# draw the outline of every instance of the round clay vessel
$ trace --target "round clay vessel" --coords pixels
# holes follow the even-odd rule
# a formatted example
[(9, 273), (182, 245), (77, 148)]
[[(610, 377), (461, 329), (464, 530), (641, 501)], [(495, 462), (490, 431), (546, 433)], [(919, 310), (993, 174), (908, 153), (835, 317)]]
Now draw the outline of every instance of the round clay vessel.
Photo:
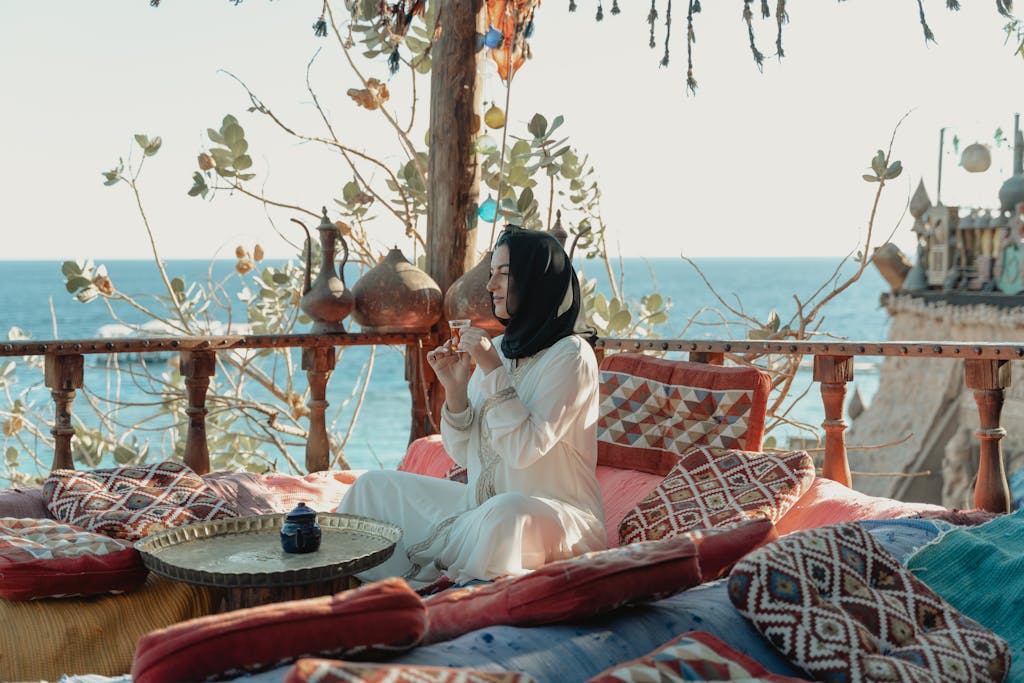
[(447, 320), (462, 319), (469, 319), (472, 326), (482, 328), (492, 336), (501, 334), (505, 328), (493, 314), (490, 293), (485, 289), (490, 276), (490, 263), (493, 252), (487, 251), (479, 263), (456, 280), (447, 291), (444, 298), (444, 312)]
[(399, 248), (395, 247), (389, 251), (379, 263), (361, 277), (352, 288), (355, 301), (351, 318), (361, 325), (363, 332), (378, 333), (425, 332), (441, 318), (443, 297), (439, 286), (428, 274), (408, 261)]

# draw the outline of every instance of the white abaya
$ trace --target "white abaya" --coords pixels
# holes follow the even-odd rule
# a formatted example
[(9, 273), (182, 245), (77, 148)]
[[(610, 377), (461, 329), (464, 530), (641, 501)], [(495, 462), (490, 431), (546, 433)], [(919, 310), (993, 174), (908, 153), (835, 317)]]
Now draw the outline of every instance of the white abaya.
[(598, 405), (598, 369), (592, 348), (578, 336), (568, 336), (532, 356), (513, 361), (500, 354), (500, 337), (494, 340), (502, 365), (485, 375), (477, 368), (468, 384), (469, 409), (456, 415), (444, 410), (441, 429), (444, 446), (454, 460), (468, 469), (468, 484), (395, 471), (370, 471), (361, 476), (343, 499), (338, 511), (386, 520), (398, 524), (404, 532), (390, 559), (358, 576), (366, 582), (392, 576), (404, 576), (414, 588), (429, 584), (443, 574), (459, 583), (505, 575), (520, 575), (547, 563), (606, 547), (601, 495), (596, 478), (596, 425)]

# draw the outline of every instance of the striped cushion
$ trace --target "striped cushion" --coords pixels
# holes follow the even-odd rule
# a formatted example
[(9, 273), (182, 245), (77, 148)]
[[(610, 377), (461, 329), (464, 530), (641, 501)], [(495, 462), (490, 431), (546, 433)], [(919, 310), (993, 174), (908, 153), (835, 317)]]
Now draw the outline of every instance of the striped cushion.
[(148, 632), (213, 612), (220, 603), (220, 592), (214, 589), (181, 583), (150, 574), (143, 587), (133, 593), (82, 598), (13, 602), (0, 599), (0, 681), (59, 680), (63, 674), (86, 673), (108, 676), (120, 676), (130, 671), (136, 641)]

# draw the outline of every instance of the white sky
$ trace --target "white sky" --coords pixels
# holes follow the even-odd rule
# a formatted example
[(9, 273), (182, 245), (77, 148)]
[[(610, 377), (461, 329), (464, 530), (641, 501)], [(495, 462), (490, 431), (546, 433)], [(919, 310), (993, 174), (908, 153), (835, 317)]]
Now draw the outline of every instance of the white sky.
[[(1004, 23), (991, 2), (966, 2), (957, 14), (936, 0), (924, 2), (939, 45), (924, 46), (914, 1), (791, 2), (784, 61), (768, 58), (763, 75), (752, 64), (739, 2), (705, 1), (695, 24), (697, 97), (685, 96), (685, 2), (676, 0), (671, 66), (659, 68), (664, 19), (659, 20), (656, 50), (647, 49), (646, 1), (622, 0), (623, 12), (595, 24), (593, 0), (578, 0), (579, 12), (569, 15), (566, 0), (547, 0), (538, 13), (532, 60), (514, 78), (510, 116), (515, 132), (536, 112), (567, 117), (563, 131), (596, 163), (610, 236), (625, 256), (799, 256), (844, 254), (860, 247), (874, 186), (860, 179), (876, 149), (886, 146), (897, 119), (914, 109), (897, 136), (894, 156), (906, 167), (879, 213), (878, 230), (891, 231), (910, 192), (922, 176), (934, 201), (939, 129), (945, 125), (965, 141), (988, 140), (998, 125), (1009, 134), (1020, 100), (1024, 63), (1003, 40)], [(345, 142), (378, 151), (379, 117), (353, 106), (344, 91), (357, 85), (330, 39), (315, 39), (310, 26), (319, 13), (320, 0), (280, 2), (248, 0), (237, 8), (225, 0), (166, 0), (155, 10), (144, 0), (0, 0), (0, 191), (3, 243), (0, 259), (145, 258), (152, 253), (127, 187), (104, 188), (100, 173), (134, 150), (133, 132), (163, 136), (163, 148), (142, 173), (143, 196), (162, 256), (172, 258), (228, 257), (236, 244), (261, 242), (270, 256), (292, 256), (255, 201), (221, 194), (211, 203), (186, 197), (197, 154), (208, 145), (204, 131), (232, 112), (245, 126), (257, 173), (269, 197), (313, 208), (330, 201), (352, 175), (337, 158), (286, 138), (263, 118), (247, 113), (245, 91), (217, 69), (231, 70), (299, 130), (322, 133), (305, 86), (305, 67), (317, 46), (325, 47), (313, 69), (313, 83)], [(943, 201), (996, 207), (998, 186), (1011, 170), (1010, 151), (996, 150), (992, 172), (969, 178), (948, 150), (943, 177)], [(374, 232), (381, 245), (409, 246), (398, 226), (382, 219)], [(758, 45), (767, 55), (774, 51), (774, 21), (758, 22)], [(398, 102), (409, 95), (405, 70), (388, 83)], [(486, 79), (484, 98), (504, 100), (504, 88), (493, 74)], [(897, 231), (896, 242), (910, 252), (909, 222)], [(299, 231), (279, 212), (274, 219), (291, 236)], [(420, 78), (420, 104), (424, 125), (428, 93)], [(387, 78), (383, 63), (366, 72)]]

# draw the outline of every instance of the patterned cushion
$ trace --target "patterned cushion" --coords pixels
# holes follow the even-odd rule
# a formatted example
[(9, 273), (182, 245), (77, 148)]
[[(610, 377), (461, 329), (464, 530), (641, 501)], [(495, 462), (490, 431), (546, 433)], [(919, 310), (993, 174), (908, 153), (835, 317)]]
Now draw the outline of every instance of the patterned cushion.
[(794, 682), (800, 680), (772, 673), (753, 659), (733, 649), (712, 634), (701, 631), (695, 631), (677, 637), (645, 656), (613, 667), (590, 679), (586, 683), (635, 683), (639, 682), (676, 683), (687, 681), (765, 681), (775, 683)]
[(769, 393), (771, 385), (769, 375), (755, 368), (710, 366), (706, 364), (664, 360), (637, 354), (621, 353), (608, 356), (601, 362), (600, 409), (598, 423), (598, 451), (600, 464), (666, 474), (680, 456), (696, 446), (760, 450)]
[(0, 518), (0, 598), (13, 600), (132, 591), (142, 585), (147, 573), (139, 554), (129, 543), (86, 531), (76, 527), (46, 519), (26, 519)]
[(180, 463), (164, 462), (156, 464), (79, 472), (75, 470), (53, 470), (44, 485), (47, 506), (56, 519), (116, 538), (134, 541), (161, 530), (200, 521), (237, 516), (230, 504), (216, 495), (193, 470)]
[(719, 577), (738, 559), (769, 538), (773, 531), (771, 523), (761, 518), (726, 529), (700, 531), (674, 538), (624, 546), (551, 563), (526, 575), (442, 592), (426, 600), (430, 626), (423, 643), (440, 642), (479, 628), (497, 625), (535, 625), (590, 617), (630, 603), (648, 601), (667, 596)]
[(702, 447), (685, 454), (660, 484), (624, 517), (619, 527), (619, 538), (625, 543), (661, 539), (699, 528), (722, 526), (745, 518), (764, 517), (774, 522), (778, 521), (811, 485), (815, 475), (813, 460), (803, 451), (775, 454)]
[(453, 481), (465, 484), (468, 482), (468, 470), (463, 466), (456, 463), (451, 466), (445, 473), (444, 478)]
[(426, 629), (426, 612), (422, 601), (402, 579), (391, 578), (325, 597), (276, 603), (197, 618), (150, 633), (139, 639), (131, 672), (133, 683), (179, 683), (183, 681), (202, 681), (214, 676), (231, 676), (287, 663), (304, 656), (337, 655), (348, 657), (371, 649), (392, 651), (409, 648), (418, 642)]
[(287, 673), (284, 683), (536, 683), (532, 677), (523, 673), (506, 671), (496, 672), (475, 671), (467, 669), (440, 667), (360, 663), (332, 660), (307, 658), (299, 660)]
[(795, 533), (757, 551), (738, 563), (728, 581), (730, 600), (779, 651), (820, 681), (899, 681), (910, 683), (947, 681), (982, 682), (1003, 681), (1010, 665), (1008, 646), (1002, 638), (955, 610), (896, 560), (879, 542), (857, 524), (843, 524)]

